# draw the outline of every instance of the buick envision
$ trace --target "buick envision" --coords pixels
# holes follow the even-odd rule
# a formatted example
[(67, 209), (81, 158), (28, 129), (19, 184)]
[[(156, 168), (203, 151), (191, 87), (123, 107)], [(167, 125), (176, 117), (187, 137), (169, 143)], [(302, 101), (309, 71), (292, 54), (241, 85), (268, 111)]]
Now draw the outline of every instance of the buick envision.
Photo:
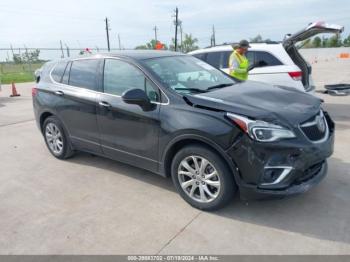
[(166, 177), (171, 176), (177, 191), (191, 205), (200, 209), (209, 210), (217, 209), (227, 204), (238, 190), (242, 198), (279, 197), (304, 192), (317, 183), (326, 175), (327, 167), (326, 159), (333, 153), (334, 123), (322, 107), (322, 101), (314, 96), (292, 88), (249, 81), (239, 83), (221, 71), (192, 56), (165, 51), (122, 51), (118, 53), (96, 55), (47, 63), (38, 73), (37, 85), (33, 90), (33, 105), (38, 126), (52, 155), (60, 159), (66, 159), (76, 151), (83, 151), (110, 158), (148, 170)]

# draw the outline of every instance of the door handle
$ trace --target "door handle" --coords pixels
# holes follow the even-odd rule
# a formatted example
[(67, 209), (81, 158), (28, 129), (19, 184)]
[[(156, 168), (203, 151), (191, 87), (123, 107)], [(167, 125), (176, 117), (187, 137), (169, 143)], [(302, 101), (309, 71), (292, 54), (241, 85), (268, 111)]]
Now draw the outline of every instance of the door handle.
[(65, 95), (64, 94), (64, 92), (62, 91), (56, 91), (55, 94), (61, 96)]
[(106, 108), (110, 108), (111, 106), (108, 102), (102, 101), (101, 102), (100, 100), (99, 105)]

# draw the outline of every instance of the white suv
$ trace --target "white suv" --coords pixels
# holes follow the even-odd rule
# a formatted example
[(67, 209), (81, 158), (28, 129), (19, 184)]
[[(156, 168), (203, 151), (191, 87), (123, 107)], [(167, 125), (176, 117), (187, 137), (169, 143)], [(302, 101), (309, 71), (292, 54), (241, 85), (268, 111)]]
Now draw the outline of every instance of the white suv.
[[(265, 43), (252, 43), (250, 48), (246, 55), (251, 64), (260, 64), (249, 72), (249, 80), (264, 82), (276, 85), (280, 85), (294, 87), (309, 92), (315, 89), (311, 75), (311, 66), (305, 61), (296, 48), (295, 43), (302, 41), (315, 35), (321, 33), (340, 33), (344, 30), (344, 26), (329, 24), (322, 22), (316, 22), (311, 24), (304, 29), (292, 35), (286, 35), (285, 39), (280, 43), (275, 42)], [(223, 45), (194, 51), (188, 53), (229, 74), (229, 69), (228, 60), (233, 50), (232, 45)]]

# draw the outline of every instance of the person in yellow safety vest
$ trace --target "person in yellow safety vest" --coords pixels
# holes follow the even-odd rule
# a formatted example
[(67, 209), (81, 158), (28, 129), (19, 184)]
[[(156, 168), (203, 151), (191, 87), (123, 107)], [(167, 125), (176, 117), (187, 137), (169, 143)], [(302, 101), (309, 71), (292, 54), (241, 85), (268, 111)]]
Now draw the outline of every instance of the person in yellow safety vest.
[(246, 40), (241, 40), (238, 45), (234, 46), (234, 50), (231, 55), (229, 59), (229, 74), (233, 77), (241, 81), (244, 81), (248, 79), (249, 63), (249, 62), (245, 55), (247, 51), (250, 46), (248, 41)]

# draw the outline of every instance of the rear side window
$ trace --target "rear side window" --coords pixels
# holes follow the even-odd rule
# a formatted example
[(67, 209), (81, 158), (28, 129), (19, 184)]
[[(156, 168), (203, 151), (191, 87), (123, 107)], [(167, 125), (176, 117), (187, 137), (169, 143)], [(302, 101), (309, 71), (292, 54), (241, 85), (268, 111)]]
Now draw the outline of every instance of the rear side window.
[(194, 54), (193, 56), (201, 60), (205, 61), (206, 55), (206, 53), (200, 53), (198, 54)]
[(69, 85), (85, 88), (92, 90), (98, 90), (98, 83), (97, 83), (100, 61), (101, 60), (91, 59), (85, 59), (81, 60), (77, 60), (72, 62), (71, 68), (70, 70)]
[(66, 68), (62, 78), (62, 83), (68, 85), (69, 77), (69, 76), (71, 65), (73, 63), (69, 62)]
[(255, 58), (258, 63), (261, 61), (262, 62), (264, 66), (273, 66), (282, 65), (282, 64), (276, 57), (269, 53), (261, 51), (255, 51)]
[(207, 52), (206, 62), (216, 68), (220, 68), (221, 66), (221, 58), (222, 52), (209, 52), (208, 54)]
[(67, 62), (59, 62), (54, 68), (51, 74), (52, 77), (56, 82), (61, 83), (63, 74), (64, 74), (66, 66), (67, 66)]

